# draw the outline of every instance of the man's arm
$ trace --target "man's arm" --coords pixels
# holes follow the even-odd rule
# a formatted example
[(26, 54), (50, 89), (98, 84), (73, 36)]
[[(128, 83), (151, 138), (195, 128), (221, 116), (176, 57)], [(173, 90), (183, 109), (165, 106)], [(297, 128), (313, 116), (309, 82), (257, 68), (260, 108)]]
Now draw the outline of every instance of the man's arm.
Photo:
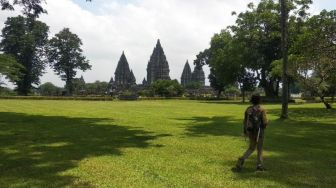
[(262, 111), (262, 115), (263, 127), (266, 128), (268, 124), (268, 122), (266, 110), (263, 109)]
[(244, 118), (243, 125), (244, 123), (243, 129), (245, 130), (243, 130), (245, 135), (247, 135), (247, 129), (246, 131), (247, 127), (247, 117), (248, 119), (247, 115), (248, 117), (247, 111), (247, 109), (244, 114)]

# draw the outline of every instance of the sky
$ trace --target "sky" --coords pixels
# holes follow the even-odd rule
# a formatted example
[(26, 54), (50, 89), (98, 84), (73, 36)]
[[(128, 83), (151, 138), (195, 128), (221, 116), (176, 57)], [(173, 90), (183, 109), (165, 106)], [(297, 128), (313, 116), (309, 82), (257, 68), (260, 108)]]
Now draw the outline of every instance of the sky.
[[(228, 26), (234, 23), (235, 17), (230, 15), (232, 11), (241, 12), (245, 10), (249, 2), (257, 2), (260, 0), (94, 0), (90, 3), (83, 0), (46, 0), (45, 7), (49, 13), (41, 16), (40, 20), (46, 23), (50, 26), (50, 37), (57, 33), (65, 27), (68, 27), (82, 39), (84, 54), (90, 62), (92, 69), (85, 72), (78, 72), (77, 77), (83, 76), (86, 82), (103, 81), (109, 81), (114, 74), (119, 58), (124, 50), (130, 66), (134, 73), (138, 83), (141, 83), (146, 74), (147, 64), (154, 47), (159, 38), (166, 55), (170, 68), (170, 74), (171, 78), (180, 80), (184, 65), (187, 60), (192, 64), (199, 52), (209, 47), (209, 43), (212, 36)], [(316, 14), (323, 9), (331, 10), (336, 8), (336, 0), (315, 0), (311, 10), (312, 14)], [(41, 83), (51, 82), (59, 86), (64, 86), (64, 82), (48, 67), (46, 72), (41, 79)], [(0, 29), (2, 29), (4, 22), (8, 16), (15, 16), (21, 12), (0, 11)], [(206, 78), (209, 73), (209, 68), (205, 67)], [(209, 84), (207, 79), (206, 84)]]

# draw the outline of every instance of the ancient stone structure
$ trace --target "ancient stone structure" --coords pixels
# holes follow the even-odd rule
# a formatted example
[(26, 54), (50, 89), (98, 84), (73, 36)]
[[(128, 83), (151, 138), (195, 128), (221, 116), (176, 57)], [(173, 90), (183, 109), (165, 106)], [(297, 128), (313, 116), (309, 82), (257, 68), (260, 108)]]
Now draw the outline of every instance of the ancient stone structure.
[[(114, 78), (112, 77), (109, 83), (109, 93), (114, 94), (119, 94), (125, 91), (137, 91), (145, 88), (153, 83), (158, 80), (171, 80), (169, 73), (170, 73), (169, 65), (162, 47), (159, 39), (156, 45), (151, 56), (147, 66), (147, 78), (143, 78), (142, 84), (136, 85), (136, 79), (133, 72), (130, 68), (126, 57), (123, 51), (121, 56), (116, 69)], [(192, 70), (188, 61), (187, 61), (184, 67), (183, 72), (181, 76), (181, 83), (184, 87), (191, 86), (189, 89), (197, 87), (200, 88), (204, 88), (205, 84), (205, 75), (202, 67), (195, 67), (193, 71)]]
[(200, 84), (200, 86), (205, 86), (205, 74), (202, 67), (200, 66), (195, 66), (194, 70), (192, 74), (192, 82), (195, 82)]
[(142, 85), (145, 85), (143, 86), (147, 85), (147, 82), (145, 77), (142, 82)]
[(181, 76), (181, 85), (185, 87), (186, 86), (190, 84), (191, 84), (192, 80), (192, 74), (190, 66), (188, 61), (187, 61), (184, 67), (183, 72)]
[(160, 40), (158, 40), (155, 48), (154, 49), (147, 66), (147, 79), (146, 84), (149, 85), (158, 80), (170, 80), (169, 71), (170, 73), (168, 61), (167, 60), (160, 42)]
[(184, 67), (183, 74), (182, 72), (181, 79), (181, 85), (185, 87), (186, 86), (196, 83), (199, 83), (199, 86), (203, 87), (204, 85), (205, 87), (205, 74), (202, 67), (200, 65), (199, 67), (197, 66), (195, 67), (193, 72), (191, 72), (191, 69), (188, 61), (187, 61)]
[[(124, 53), (125, 52), (123, 52), (118, 63), (115, 73), (115, 79), (113, 84), (118, 88), (126, 88), (136, 84), (136, 80), (132, 70), (130, 70), (128, 62)], [(113, 81), (113, 78), (112, 78), (110, 82)]]

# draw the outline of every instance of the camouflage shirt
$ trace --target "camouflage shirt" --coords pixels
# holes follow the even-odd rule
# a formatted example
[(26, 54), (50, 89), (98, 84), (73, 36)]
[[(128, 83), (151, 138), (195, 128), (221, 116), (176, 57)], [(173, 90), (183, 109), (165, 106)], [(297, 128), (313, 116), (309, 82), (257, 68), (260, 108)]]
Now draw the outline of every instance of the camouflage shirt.
[(253, 109), (259, 111), (261, 115), (263, 125), (263, 129), (265, 129), (267, 127), (268, 123), (267, 115), (266, 114), (266, 110), (264, 109), (259, 105), (254, 105), (256, 106), (251, 106), (246, 109), (244, 116), (244, 133), (246, 133), (246, 130), (248, 118), (248, 114), (250, 114)]

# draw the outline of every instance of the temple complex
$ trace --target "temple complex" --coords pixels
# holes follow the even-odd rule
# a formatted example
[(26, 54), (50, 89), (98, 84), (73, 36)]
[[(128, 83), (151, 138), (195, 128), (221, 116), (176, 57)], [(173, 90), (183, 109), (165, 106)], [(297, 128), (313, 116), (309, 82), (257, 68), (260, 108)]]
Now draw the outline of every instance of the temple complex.
[(153, 83), (158, 80), (170, 80), (169, 71), (170, 73), (169, 65), (167, 60), (160, 42), (160, 40), (158, 40), (155, 48), (154, 49), (147, 66), (147, 77), (146, 84), (149, 85)]
[[(123, 52), (119, 60), (117, 67), (115, 71), (114, 78), (112, 77), (109, 83), (109, 89), (110, 93), (119, 92), (125, 90), (140, 88), (148, 86), (158, 80), (171, 80), (169, 73), (170, 73), (169, 65), (162, 47), (159, 39), (156, 45), (151, 56), (147, 66), (147, 78), (143, 78), (142, 84), (136, 85), (136, 79), (132, 70), (130, 69), (129, 64), (125, 55)], [(184, 67), (183, 72), (181, 76), (181, 85), (185, 87), (189, 85), (197, 84), (201, 87), (205, 86), (205, 75), (202, 67), (196, 66), (192, 72), (189, 62), (187, 61)]]
[(181, 85), (185, 87), (186, 86), (190, 84), (191, 84), (192, 80), (192, 74), (190, 66), (188, 61), (187, 61), (184, 67), (183, 72), (181, 76)]
[(193, 72), (191, 72), (191, 69), (188, 61), (187, 61), (184, 67), (183, 74), (182, 72), (181, 79), (181, 85), (185, 86), (183, 87), (190, 85), (194, 83), (199, 83), (200, 86), (205, 86), (205, 75), (202, 67), (198, 67), (198, 66), (195, 67)]
[[(127, 88), (131, 86), (136, 84), (136, 80), (132, 70), (130, 70), (128, 62), (124, 53), (125, 52), (123, 52), (118, 63), (117, 67), (115, 71), (115, 78), (114, 82), (112, 77), (110, 82), (111, 84), (113, 83), (117, 88)], [(112, 80), (112, 83), (111, 82)]]
[(195, 66), (194, 70), (192, 74), (192, 82), (195, 82), (200, 84), (200, 86), (205, 86), (205, 74), (202, 67), (200, 66)]

